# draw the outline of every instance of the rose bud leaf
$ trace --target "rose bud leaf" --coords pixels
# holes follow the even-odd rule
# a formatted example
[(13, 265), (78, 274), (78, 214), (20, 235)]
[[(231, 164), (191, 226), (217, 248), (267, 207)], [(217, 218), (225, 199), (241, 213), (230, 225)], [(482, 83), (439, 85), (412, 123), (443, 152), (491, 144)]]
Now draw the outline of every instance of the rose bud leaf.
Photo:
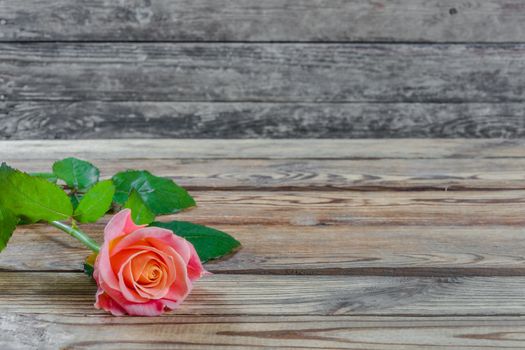
[(53, 172), (57, 177), (65, 182), (69, 188), (80, 190), (84, 190), (89, 188), (99, 181), (99, 169), (92, 164), (86, 161), (71, 157), (58, 161), (53, 164)]
[(177, 185), (172, 179), (154, 176), (150, 172), (146, 171), (129, 170), (115, 174), (112, 179), (116, 189), (114, 200), (118, 205), (124, 205), (128, 199), (133, 189), (135, 189), (147, 207), (156, 215), (160, 215), (171, 214), (196, 205), (195, 201), (188, 193), (185, 189)]
[(42, 178), (31, 176), (18, 170), (12, 168), (3, 163), (0, 167), (0, 186), (1, 190), (0, 199), (0, 206), (10, 209), (13, 213), (20, 218), (23, 223), (33, 223), (42, 220), (48, 221), (65, 220), (71, 217), (73, 210), (71, 203), (66, 193), (56, 185)]
[(0, 207), (0, 252), (5, 248), (15, 229), (20, 219), (13, 214), (9, 209)]
[(224, 256), (238, 249), (242, 245), (236, 239), (224, 232), (208, 227), (184, 221), (173, 221), (169, 222), (154, 222), (149, 226), (154, 226), (168, 229), (172, 231), (177, 235), (184, 238), (193, 244), (202, 262), (204, 262)]
[(131, 215), (133, 222), (139, 225), (145, 224), (149, 224), (154, 221), (156, 216), (146, 205), (140, 196), (138, 192), (133, 188), (132, 191), (128, 199), (124, 205), (124, 208), (129, 208), (131, 211)]
[(98, 183), (89, 189), (87, 193), (83, 196), (74, 212), (75, 219), (82, 223), (91, 223), (95, 222), (107, 212), (110, 208), (115, 191), (115, 187), (110, 179)]
[(93, 265), (87, 264), (89, 263), (84, 262), (83, 265), (83, 272), (90, 277), (93, 277), (94, 269)]

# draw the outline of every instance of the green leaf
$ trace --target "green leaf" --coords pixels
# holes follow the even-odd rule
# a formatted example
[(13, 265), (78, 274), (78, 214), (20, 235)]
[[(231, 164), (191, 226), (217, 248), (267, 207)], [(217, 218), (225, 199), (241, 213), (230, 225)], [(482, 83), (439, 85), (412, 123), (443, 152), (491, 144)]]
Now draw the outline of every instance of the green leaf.
[(82, 197), (74, 213), (75, 219), (82, 223), (86, 223), (95, 222), (107, 212), (110, 208), (115, 191), (115, 188), (111, 180), (106, 180), (97, 183)]
[(184, 238), (193, 244), (202, 262), (205, 262), (212, 259), (215, 259), (230, 253), (239, 248), (241, 244), (231, 236), (221, 231), (208, 227), (184, 221), (172, 221), (170, 222), (153, 222), (150, 226), (162, 227), (173, 231), (175, 234)]
[(20, 219), (13, 214), (9, 209), (3, 208), (0, 207), (0, 252), (5, 248), (15, 229)]
[(28, 174), (34, 177), (38, 177), (43, 178), (52, 183), (57, 183), (58, 178), (57, 177), (54, 173), (40, 172), (33, 172), (35, 173), (30, 173)]
[(185, 189), (179, 186), (170, 179), (155, 176), (147, 171), (141, 171), (132, 170), (118, 173), (113, 177), (113, 181), (116, 187), (114, 201), (123, 206), (134, 188), (148, 208), (157, 215), (171, 214), (196, 205), (194, 199), (189, 195)]
[(53, 172), (57, 177), (61, 179), (71, 188), (82, 190), (89, 188), (99, 181), (99, 169), (90, 163), (76, 158), (67, 158), (53, 163)]
[(154, 221), (156, 216), (146, 205), (140, 196), (138, 192), (133, 188), (132, 191), (128, 199), (124, 205), (125, 208), (131, 209), (131, 216), (134, 222), (139, 225), (145, 224), (149, 224)]
[(15, 215), (21, 218), (24, 223), (30, 223), (42, 220), (51, 221), (68, 219), (72, 214), (73, 209), (70, 201), (66, 193), (56, 185), (42, 178), (34, 177), (10, 167), (3, 163), (0, 167), (0, 206), (10, 209)]
[(83, 195), (79, 193), (70, 193), (69, 196), (70, 199), (74, 210), (76, 210), (78, 206), (81, 199), (82, 199)]

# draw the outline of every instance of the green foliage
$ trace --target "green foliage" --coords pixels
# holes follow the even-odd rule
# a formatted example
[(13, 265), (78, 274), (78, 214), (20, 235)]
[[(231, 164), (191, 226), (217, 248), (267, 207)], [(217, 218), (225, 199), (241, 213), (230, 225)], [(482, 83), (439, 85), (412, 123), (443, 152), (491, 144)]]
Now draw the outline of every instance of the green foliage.
[(83, 195), (79, 193), (70, 193), (69, 196), (71, 202), (74, 210), (76, 210), (78, 206), (81, 199), (82, 199)]
[(56, 185), (42, 178), (34, 177), (9, 167), (4, 162), (0, 167), (0, 207), (12, 210), (13, 214), (21, 218), (24, 223), (29, 223), (36, 222), (40, 220), (50, 221), (59, 220), (65, 220), (71, 217), (73, 209), (70, 201), (66, 193)]
[[(69, 233), (96, 252), (98, 245), (76, 228), (76, 222), (85, 223), (95, 222), (110, 209), (113, 202), (131, 210), (134, 223), (167, 228), (192, 243), (203, 262), (229, 254), (240, 247), (240, 243), (228, 234), (212, 228), (183, 221), (153, 222), (156, 216), (175, 213), (197, 205), (187, 191), (168, 178), (155, 176), (147, 171), (131, 170), (118, 173), (111, 179), (99, 182), (99, 170), (89, 162), (73, 158), (67, 158), (53, 163), (53, 173), (35, 173), (31, 175), (12, 168), (3, 163), (0, 167), (0, 251), (6, 247), (7, 243), (18, 224), (33, 223), (39, 221), (62, 221), (72, 219), (72, 228), (63, 223), (56, 222), (51, 224)], [(95, 254), (90, 256), (84, 265), (85, 273), (92, 274)], [(58, 179), (62, 180), (69, 186), (66, 190), (56, 185)]]
[(5, 248), (15, 229), (19, 221), (19, 218), (15, 216), (15, 214), (8, 209), (0, 207), (0, 252)]
[(241, 244), (231, 236), (224, 232), (208, 227), (184, 221), (172, 221), (170, 222), (153, 222), (150, 226), (162, 227), (173, 231), (175, 234), (184, 238), (193, 244), (202, 262), (205, 262), (212, 259), (215, 259), (230, 253), (239, 248)]
[(134, 188), (128, 198), (128, 199), (124, 205), (125, 208), (131, 209), (131, 215), (134, 222), (139, 225), (145, 224), (149, 224), (154, 221), (156, 216), (146, 205), (139, 194)]
[(53, 163), (53, 172), (57, 177), (65, 182), (69, 188), (79, 190), (84, 190), (89, 188), (99, 181), (99, 169), (90, 163), (76, 158), (67, 158)]
[(28, 174), (31, 175), (31, 176), (43, 178), (52, 183), (57, 183), (58, 178), (57, 177), (54, 173), (42, 172), (36, 172)]
[(79, 222), (84, 223), (96, 222), (101, 217), (108, 211), (112, 203), (112, 200), (115, 192), (115, 188), (111, 180), (105, 180), (98, 183), (89, 189), (87, 193), (83, 196), (74, 212), (74, 216)]
[(171, 214), (196, 205), (194, 200), (185, 189), (179, 186), (170, 179), (155, 176), (147, 171), (142, 171), (131, 170), (118, 173), (112, 178), (116, 188), (114, 201), (120, 205), (124, 205), (128, 199), (133, 189), (137, 192), (140, 197), (150, 211), (157, 215)]

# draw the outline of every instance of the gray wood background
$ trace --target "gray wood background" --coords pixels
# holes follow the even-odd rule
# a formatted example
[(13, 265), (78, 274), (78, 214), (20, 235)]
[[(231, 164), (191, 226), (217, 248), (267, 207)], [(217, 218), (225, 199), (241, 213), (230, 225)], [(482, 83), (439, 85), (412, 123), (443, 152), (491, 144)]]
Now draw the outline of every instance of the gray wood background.
[(394, 138), (414, 137), (520, 138), (525, 136), (525, 0), (266, 0), (262, 1), (246, 0), (0, 0), (0, 139), (155, 138)]

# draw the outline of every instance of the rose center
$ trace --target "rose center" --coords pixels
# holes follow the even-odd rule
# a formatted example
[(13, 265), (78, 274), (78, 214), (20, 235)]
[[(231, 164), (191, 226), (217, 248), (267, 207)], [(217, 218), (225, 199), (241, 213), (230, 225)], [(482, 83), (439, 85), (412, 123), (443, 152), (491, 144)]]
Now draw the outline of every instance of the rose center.
[(149, 283), (158, 281), (162, 276), (163, 272), (162, 268), (156, 263), (150, 263), (144, 270), (141, 275), (139, 281), (140, 282), (145, 283)]

